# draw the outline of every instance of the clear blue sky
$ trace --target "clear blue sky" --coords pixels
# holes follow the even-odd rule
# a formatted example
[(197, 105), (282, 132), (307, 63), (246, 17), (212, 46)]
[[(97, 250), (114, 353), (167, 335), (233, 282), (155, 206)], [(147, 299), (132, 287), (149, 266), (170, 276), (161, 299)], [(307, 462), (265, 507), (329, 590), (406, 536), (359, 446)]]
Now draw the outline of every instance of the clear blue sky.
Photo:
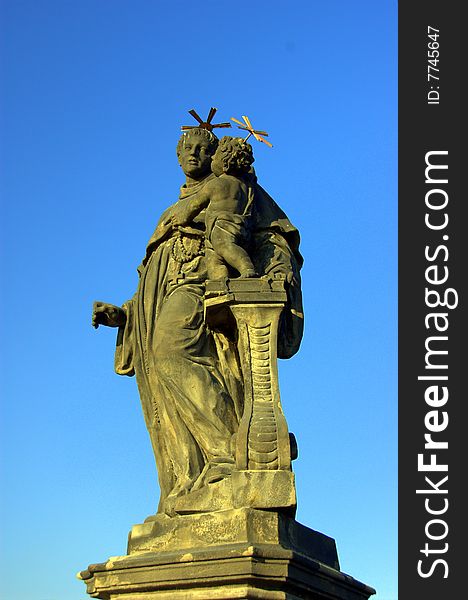
[(61, 0), (1, 0), (1, 162), (2, 304), (1, 308), (3, 557), (2, 600), (83, 600), (88, 596), (74, 574), (88, 565), (125, 552), (127, 531), (157, 509), (157, 477), (134, 380), (113, 374), (114, 331), (90, 328), (91, 303), (96, 299), (120, 304), (133, 294), (137, 281), (136, 269), (161, 211), (175, 200), (183, 178), (174, 153), (181, 125), (192, 122), (186, 111), (194, 107), (205, 117), (211, 105), (218, 107), (221, 121), (247, 114), (255, 125), (268, 130), (275, 148), (255, 146), (258, 179), (301, 230), (306, 327), (300, 354), (280, 364), (282, 399), (289, 425), (298, 438), (300, 456), (296, 464), (300, 522), (336, 538), (342, 570), (378, 589), (377, 600), (396, 600), (397, 524), (397, 278), (397, 2), (388, 0), (259, 0), (253, 1)]

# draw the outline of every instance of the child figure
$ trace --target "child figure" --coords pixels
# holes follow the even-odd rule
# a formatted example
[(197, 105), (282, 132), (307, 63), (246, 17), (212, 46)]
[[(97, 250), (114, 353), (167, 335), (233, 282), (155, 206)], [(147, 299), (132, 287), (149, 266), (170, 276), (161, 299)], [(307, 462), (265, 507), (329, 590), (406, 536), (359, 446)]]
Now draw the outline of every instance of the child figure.
[(255, 268), (245, 248), (249, 240), (249, 219), (251, 214), (254, 191), (249, 179), (250, 166), (254, 162), (252, 147), (241, 138), (226, 136), (220, 140), (218, 148), (213, 156), (211, 168), (216, 177), (207, 182), (201, 191), (193, 196), (187, 209), (176, 211), (171, 219), (173, 226), (181, 226), (187, 223), (199, 213), (202, 209), (206, 208), (205, 218), (206, 232), (205, 254), (207, 263), (208, 275), (209, 279), (223, 279), (228, 277), (228, 265), (236, 270), (241, 277), (256, 277)]

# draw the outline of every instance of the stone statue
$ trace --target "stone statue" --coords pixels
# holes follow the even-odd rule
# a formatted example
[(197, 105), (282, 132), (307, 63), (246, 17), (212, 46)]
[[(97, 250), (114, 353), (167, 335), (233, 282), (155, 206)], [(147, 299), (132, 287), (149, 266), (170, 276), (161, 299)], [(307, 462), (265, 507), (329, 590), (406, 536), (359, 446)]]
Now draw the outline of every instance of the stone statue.
[[(151, 600), (198, 600), (202, 598), (316, 598), (320, 600), (366, 600), (374, 590), (341, 573), (334, 540), (295, 522), (296, 496), (291, 462), (296, 456), (295, 437), (290, 433), (281, 407), (277, 371), (277, 357), (289, 358), (299, 349), (303, 328), (300, 273), (299, 233), (274, 201), (256, 181), (251, 146), (239, 138), (225, 137), (219, 142), (210, 123), (216, 109), (211, 110), (205, 123), (191, 110), (201, 125), (184, 132), (177, 145), (177, 156), (186, 178), (177, 202), (163, 212), (138, 270), (139, 282), (135, 295), (121, 307), (96, 301), (91, 323), (118, 328), (115, 369), (119, 375), (136, 375), (142, 406), (156, 461), (161, 494), (157, 513), (131, 528), (126, 555), (93, 564), (79, 574), (91, 596), (105, 600), (144, 598)], [(249, 134), (258, 134), (244, 116)]]
[[(298, 349), (302, 333), (302, 315), (299, 271), (302, 260), (298, 250), (298, 232), (271, 198), (255, 181), (255, 175), (251, 172), (249, 184), (241, 179), (253, 161), (251, 145), (227, 138), (217, 151), (218, 138), (205, 128), (195, 128), (182, 135), (177, 146), (177, 155), (186, 179), (177, 202), (164, 212), (147, 246), (146, 254), (139, 268), (139, 285), (134, 297), (121, 307), (99, 302), (94, 305), (93, 324), (119, 328), (114, 370), (121, 375), (136, 375), (141, 401), (157, 464), (161, 494), (158, 512), (171, 512), (174, 499), (231, 474), (235, 461), (232, 446), (233, 435), (237, 432), (244, 405), (243, 381), (234, 330), (215, 331), (204, 321), (205, 280), (230, 275), (227, 268), (232, 266), (243, 275), (284, 276), (290, 291), (288, 305), (281, 326), (279, 355), (289, 357)], [(241, 238), (248, 217), (250, 233), (249, 247), (255, 260), (254, 266), (246, 251), (235, 241)], [(234, 150), (242, 149), (243, 162), (233, 160)]]

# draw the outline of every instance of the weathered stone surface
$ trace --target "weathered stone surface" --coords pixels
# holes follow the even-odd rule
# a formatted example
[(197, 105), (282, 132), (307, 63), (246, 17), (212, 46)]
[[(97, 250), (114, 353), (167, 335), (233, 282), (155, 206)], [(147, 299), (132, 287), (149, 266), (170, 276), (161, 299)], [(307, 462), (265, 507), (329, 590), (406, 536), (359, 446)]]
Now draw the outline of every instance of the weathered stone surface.
[(80, 575), (87, 585), (87, 591), (92, 597), (104, 600), (219, 600), (250, 599), (277, 600), (367, 600), (374, 590), (337, 570), (311, 557), (277, 545), (261, 544), (237, 544), (185, 552), (172, 553), (164, 552), (144, 552), (125, 557), (113, 557), (106, 563), (92, 565)]
[(294, 517), (297, 504), (295, 486), (295, 478), (293, 472), (284, 470), (262, 471), (245, 470), (241, 471), (233, 470), (230, 477), (210, 484), (176, 499), (172, 507), (173, 515), (177, 515), (203, 513), (226, 509), (247, 507), (272, 510), (277, 509)]
[(233, 472), (231, 477), (234, 497), (234, 506), (239, 507), (248, 507), (264, 509), (273, 509), (280, 510), (294, 517), (296, 510), (296, 493), (293, 473), (285, 470), (275, 470), (271, 471), (261, 470), (241, 470)]
[(217, 546), (234, 546), (238, 544), (256, 545), (261, 544), (280, 545), (311, 556), (323, 563), (338, 569), (338, 559), (334, 539), (305, 527), (286, 515), (273, 511), (241, 508), (207, 513), (187, 515), (171, 518), (165, 515), (156, 515), (147, 519), (145, 523), (134, 526), (129, 534), (128, 551), (129, 555), (140, 552), (164, 552), (210, 548)]
[(155, 600), (184, 599), (188, 600), (235, 599), (255, 599), (366, 600), (374, 590), (339, 571), (339, 563), (334, 539), (299, 524), (293, 519), (277, 512), (244, 508), (170, 518), (166, 515), (155, 515), (142, 524), (134, 526), (129, 536), (128, 556), (110, 558), (106, 563), (91, 565), (78, 576), (85, 581), (90, 596), (106, 600)]

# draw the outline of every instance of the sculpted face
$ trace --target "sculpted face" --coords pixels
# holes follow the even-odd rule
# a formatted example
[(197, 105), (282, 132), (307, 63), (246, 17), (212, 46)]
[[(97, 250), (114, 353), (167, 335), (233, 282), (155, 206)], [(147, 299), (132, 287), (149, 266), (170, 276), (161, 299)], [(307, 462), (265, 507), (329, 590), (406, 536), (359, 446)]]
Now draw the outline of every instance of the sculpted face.
[(187, 136), (179, 150), (178, 155), (179, 162), (185, 175), (193, 179), (202, 179), (208, 175), (211, 171), (211, 164), (212, 150), (209, 141), (200, 136)]

